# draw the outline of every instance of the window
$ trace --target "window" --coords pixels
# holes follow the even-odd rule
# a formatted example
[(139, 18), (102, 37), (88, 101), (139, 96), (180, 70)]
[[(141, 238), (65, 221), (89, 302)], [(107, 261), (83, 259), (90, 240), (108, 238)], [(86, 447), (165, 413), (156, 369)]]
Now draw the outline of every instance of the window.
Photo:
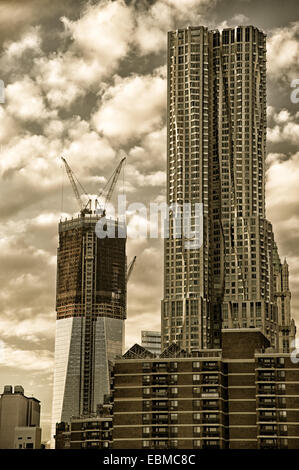
[(286, 421), (287, 417), (287, 412), (285, 411), (279, 411), (279, 421)]
[(199, 384), (200, 382), (200, 375), (198, 374), (194, 374), (193, 377), (193, 383)]
[(193, 409), (197, 410), (200, 409), (201, 409), (201, 401), (199, 400), (193, 400)]
[(284, 367), (285, 362), (284, 358), (278, 358), (277, 361), (277, 367)]

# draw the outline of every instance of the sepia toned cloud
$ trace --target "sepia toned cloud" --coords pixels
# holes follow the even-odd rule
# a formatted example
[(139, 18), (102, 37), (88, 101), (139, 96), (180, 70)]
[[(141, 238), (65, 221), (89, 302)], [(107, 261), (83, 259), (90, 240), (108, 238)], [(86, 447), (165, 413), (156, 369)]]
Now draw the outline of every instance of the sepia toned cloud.
[(98, 111), (92, 117), (94, 125), (99, 132), (110, 138), (115, 139), (121, 144), (133, 139), (137, 140), (141, 138), (145, 135), (160, 128), (163, 122), (166, 102), (166, 82), (165, 77), (158, 74), (154, 71), (153, 75), (139, 76), (134, 75), (125, 78), (115, 77), (114, 81), (114, 85), (107, 89), (103, 95), (101, 101), (101, 105)]
[[(0, 360), (1, 386), (13, 380), (23, 384), (42, 401), (42, 422), (46, 427), (45, 436), (49, 436), (55, 317), (56, 251), (58, 242), (57, 227), (60, 218), (74, 215), (78, 209), (60, 158), (64, 155), (89, 194), (97, 194), (119, 161), (122, 150), (127, 154), (127, 160), (114, 197), (122, 186), (125, 190), (129, 202), (161, 202), (165, 200), (166, 136), (166, 58), (167, 30), (194, 24), (222, 27), (256, 23), (258, 3), (252, 0), (244, 2), (233, 0), (229, 2), (204, 0), (103, 1), (79, 2), (51, 0), (5, 1), (0, 3), (1, 29), (0, 67), (6, 90), (6, 103), (0, 106), (0, 283), (0, 335), (6, 360)], [(280, 255), (287, 258), (290, 266), (293, 315), (299, 324), (299, 266), (298, 261), (299, 205), (297, 201), (299, 110), (290, 100), (290, 79), (298, 77), (298, 20), (282, 20), (281, 6), (273, 6), (265, 18), (258, 18), (259, 26), (268, 32), (268, 86), (275, 88), (268, 101), (267, 217), (272, 221)], [(126, 347), (140, 340), (140, 329), (160, 329), (160, 303), (163, 293), (163, 240), (129, 239), (127, 243), (128, 260), (137, 255), (137, 261), (128, 285), (128, 318), (126, 324)], [(133, 231), (144, 222), (140, 214), (130, 213), (129, 224)], [(279, 82), (283, 94), (275, 92)]]
[(295, 78), (299, 78), (299, 21), (290, 24), (290, 25), (280, 28), (274, 30), (268, 40), (267, 45), (267, 51), (268, 65), (267, 70), (269, 75), (276, 80), (285, 80), (290, 82)]

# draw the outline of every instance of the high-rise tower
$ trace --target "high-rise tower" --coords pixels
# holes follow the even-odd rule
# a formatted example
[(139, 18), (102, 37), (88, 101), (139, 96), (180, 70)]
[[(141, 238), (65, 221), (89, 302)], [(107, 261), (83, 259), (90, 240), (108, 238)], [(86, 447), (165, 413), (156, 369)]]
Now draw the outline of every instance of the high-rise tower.
[(271, 224), (266, 218), (265, 209), (266, 103), (266, 35), (252, 26), (225, 29), (221, 32), (200, 26), (169, 32), (168, 37), (168, 115), (167, 148), (167, 204), (203, 203), (203, 244), (201, 248), (186, 250), (183, 239), (165, 239), (164, 296), (162, 303), (162, 344), (164, 348), (173, 341), (187, 349), (220, 347), (222, 328), (260, 327), (273, 346), (287, 351), (296, 330), (291, 319), (287, 264), (280, 262)]
[[(118, 355), (122, 355), (124, 338), (124, 321), (126, 317), (126, 237), (98, 238), (96, 234), (96, 225), (102, 217), (94, 213), (88, 214), (82, 213), (76, 218), (59, 222), (59, 245), (57, 259), (57, 288), (56, 307), (57, 311), (52, 425), (52, 438), (55, 433), (56, 422), (69, 422), (71, 417), (89, 415), (97, 411), (97, 405), (103, 403), (104, 395), (110, 392), (109, 373), (109, 364)], [(106, 218), (107, 232), (109, 234), (109, 224), (116, 224), (116, 235), (120, 224)]]

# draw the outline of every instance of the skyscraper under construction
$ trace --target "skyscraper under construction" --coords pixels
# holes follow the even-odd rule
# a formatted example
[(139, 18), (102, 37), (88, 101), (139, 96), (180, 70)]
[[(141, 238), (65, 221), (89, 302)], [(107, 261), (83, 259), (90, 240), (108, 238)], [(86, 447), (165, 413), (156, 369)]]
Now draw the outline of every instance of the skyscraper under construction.
[(59, 244), (57, 256), (57, 284), (56, 307), (57, 311), (52, 419), (52, 438), (55, 433), (56, 422), (70, 422), (71, 417), (87, 416), (96, 413), (98, 405), (103, 403), (104, 395), (110, 393), (109, 366), (115, 357), (123, 353), (124, 333), (124, 321), (126, 317), (126, 244), (125, 227), (114, 220), (105, 218), (106, 230), (109, 234), (109, 224), (113, 225), (117, 236), (101, 238), (96, 235), (96, 227), (99, 221), (103, 221), (102, 216), (91, 210), (82, 210), (78, 217), (59, 222)]
[(271, 223), (266, 219), (265, 208), (266, 107), (266, 35), (253, 26), (230, 28), (219, 31), (200, 26), (173, 31), (168, 34), (168, 81), (167, 194), (168, 204), (203, 203), (203, 244), (201, 248), (186, 250), (183, 239), (165, 239), (164, 298), (162, 302), (162, 349), (174, 341), (187, 350), (202, 348), (219, 348), (221, 344), (221, 328), (260, 327), (273, 346), (287, 352), (296, 330), (290, 313), (290, 297), (287, 262), (280, 261)]

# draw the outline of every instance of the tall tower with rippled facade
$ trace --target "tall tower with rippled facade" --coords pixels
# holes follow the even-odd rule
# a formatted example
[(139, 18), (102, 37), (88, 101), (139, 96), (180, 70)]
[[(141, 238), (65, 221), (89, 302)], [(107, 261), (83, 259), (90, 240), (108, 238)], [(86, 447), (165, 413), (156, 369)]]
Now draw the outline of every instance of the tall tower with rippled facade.
[[(98, 238), (96, 234), (96, 225), (102, 217), (93, 213), (79, 216), (59, 223), (59, 244), (57, 256), (57, 273), (56, 306), (57, 315), (56, 328), (52, 421), (52, 438), (55, 433), (56, 423), (69, 422), (71, 417), (88, 416), (97, 412), (97, 406), (103, 403), (104, 395), (110, 394), (110, 373), (109, 368), (115, 357), (123, 354), (124, 338), (124, 324), (126, 316), (126, 237)], [(108, 224), (114, 224), (116, 235), (121, 227), (116, 221), (106, 219), (107, 232), (109, 232)], [(121, 232), (125, 233), (125, 227)]]
[(260, 328), (269, 339), (273, 347), (288, 351), (290, 342), (294, 338), (295, 328), (290, 311), (290, 296), (287, 264), (280, 261), (271, 223), (266, 219), (265, 208), (266, 107), (266, 35), (253, 26), (245, 26), (218, 31), (199, 26), (173, 31), (168, 34), (168, 120), (167, 143), (167, 204), (203, 203), (203, 244), (201, 248), (185, 250), (184, 240), (168, 238), (165, 242), (164, 277), (164, 298), (162, 302), (162, 347), (175, 341), (187, 350), (221, 347), (221, 328)]

